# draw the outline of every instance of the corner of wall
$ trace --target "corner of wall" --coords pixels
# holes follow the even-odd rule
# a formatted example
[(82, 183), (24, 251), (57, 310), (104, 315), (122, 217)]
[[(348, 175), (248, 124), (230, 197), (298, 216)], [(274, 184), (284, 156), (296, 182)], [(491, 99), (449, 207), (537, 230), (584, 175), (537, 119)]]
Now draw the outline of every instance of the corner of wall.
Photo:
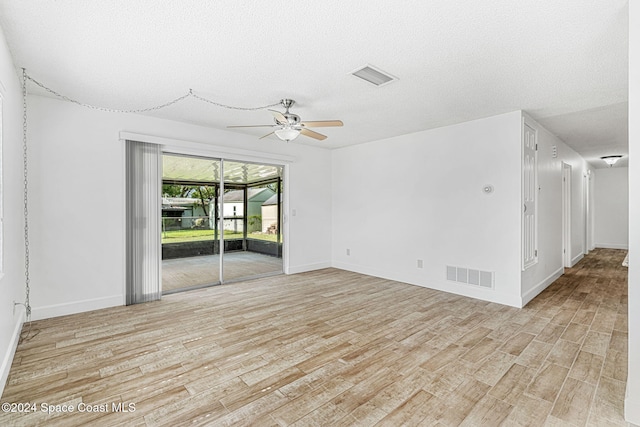
[(582, 253), (580, 253), (580, 254), (573, 258), (572, 257), (571, 263), (571, 267), (573, 267), (580, 261), (584, 258), (584, 254)]
[(123, 299), (122, 295), (113, 295), (115, 296), (76, 301), (60, 304), (46, 306), (34, 307), (32, 313), (32, 320), (38, 320), (74, 314), (113, 307), (119, 306), (123, 306)]
[(1, 193), (3, 210), (3, 228), (2, 243), (5, 249), (3, 253), (3, 274), (0, 280), (0, 393), (4, 390), (16, 349), (20, 340), (20, 335), (25, 318), (23, 306), (15, 306), (14, 301), (19, 301), (24, 297), (23, 280), (24, 253), (19, 249), (24, 244), (23, 235), (20, 231), (23, 221), (23, 212), (21, 207), (23, 203), (23, 158), (22, 135), (23, 129), (22, 92), (21, 83), (2, 28), (0, 28), (0, 93), (2, 97), (2, 166), (1, 166), (3, 186)]
[(331, 262), (323, 262), (321, 263), (308, 264), (302, 265), (292, 266), (288, 268), (285, 274), (296, 274), (301, 273), (318, 270), (327, 268), (331, 268), (332, 266)]
[(541, 281), (531, 289), (523, 294), (521, 302), (521, 307), (525, 306), (552, 283), (564, 274), (564, 268), (560, 268)]
[(18, 320), (15, 324), (10, 341), (0, 366), (0, 398), (4, 391), (12, 364), (15, 353), (20, 340), (20, 336), (25, 319), (25, 313), (24, 308), (21, 308), (20, 314), (18, 316)]

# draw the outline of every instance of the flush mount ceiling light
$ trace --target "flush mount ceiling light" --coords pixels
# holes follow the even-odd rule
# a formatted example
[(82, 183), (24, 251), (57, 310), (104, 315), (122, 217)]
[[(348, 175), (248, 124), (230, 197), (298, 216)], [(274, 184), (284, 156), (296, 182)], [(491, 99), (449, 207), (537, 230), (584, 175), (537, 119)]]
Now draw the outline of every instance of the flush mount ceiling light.
[(390, 74), (370, 65), (366, 65), (359, 68), (352, 72), (351, 73), (352, 75), (364, 80), (376, 86), (380, 87), (398, 80), (398, 79)]
[(622, 158), (622, 155), (613, 155), (609, 156), (605, 156), (600, 158), (603, 160), (611, 167), (621, 158)]

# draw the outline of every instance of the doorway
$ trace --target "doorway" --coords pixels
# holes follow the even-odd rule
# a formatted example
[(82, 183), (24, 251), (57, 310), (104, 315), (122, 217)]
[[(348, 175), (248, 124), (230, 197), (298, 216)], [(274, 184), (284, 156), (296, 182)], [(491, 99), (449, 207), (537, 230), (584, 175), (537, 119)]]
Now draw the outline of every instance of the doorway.
[(191, 156), (173, 153), (163, 153), (162, 204), (162, 289), (165, 294), (282, 273), (283, 269), (282, 244), (282, 206), (283, 166), (214, 158)]
[(583, 202), (584, 222), (584, 254), (586, 255), (589, 253), (590, 249), (591, 232), (590, 229), (591, 213), (590, 206), (590, 188), (591, 170), (587, 170), (584, 174), (583, 190), (584, 192)]
[(563, 262), (564, 267), (568, 268), (572, 267), (571, 248), (571, 182), (572, 166), (563, 162), (562, 165), (562, 218)]

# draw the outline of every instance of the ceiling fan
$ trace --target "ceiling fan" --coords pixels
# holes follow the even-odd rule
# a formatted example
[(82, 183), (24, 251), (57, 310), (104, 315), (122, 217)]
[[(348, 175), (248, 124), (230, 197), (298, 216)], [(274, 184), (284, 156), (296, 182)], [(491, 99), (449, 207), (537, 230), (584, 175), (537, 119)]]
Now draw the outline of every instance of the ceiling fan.
[(301, 121), (299, 116), (289, 112), (289, 108), (293, 106), (295, 101), (291, 99), (283, 99), (279, 102), (285, 109), (284, 113), (274, 110), (269, 109), (274, 118), (275, 124), (267, 125), (228, 126), (228, 128), (263, 127), (270, 127), (275, 129), (271, 132), (259, 138), (262, 139), (274, 134), (280, 139), (287, 142), (294, 140), (301, 134), (319, 140), (325, 140), (327, 136), (311, 130), (307, 128), (314, 127), (336, 127), (343, 126), (343, 122), (339, 120), (311, 121)]

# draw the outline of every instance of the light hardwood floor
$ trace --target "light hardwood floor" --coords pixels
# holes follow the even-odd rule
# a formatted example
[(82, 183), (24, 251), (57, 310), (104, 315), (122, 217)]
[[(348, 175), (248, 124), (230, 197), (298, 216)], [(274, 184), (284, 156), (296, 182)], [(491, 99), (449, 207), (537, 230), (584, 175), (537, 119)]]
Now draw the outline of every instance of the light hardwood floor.
[[(627, 271), (621, 264), (626, 251), (595, 250), (521, 310), (335, 269), (255, 280), (168, 296), (159, 302), (102, 310), (32, 323), (34, 338), (20, 343), (1, 402), (37, 403), (37, 412), (26, 414), (0, 413), (0, 425), (293, 425), (300, 426), (501, 425), (570, 425), (608, 426), (623, 425), (623, 403), (627, 372)], [(77, 412), (79, 403), (95, 405), (118, 403), (135, 404), (135, 412)], [(75, 413), (43, 414), (41, 403), (75, 405)]]

